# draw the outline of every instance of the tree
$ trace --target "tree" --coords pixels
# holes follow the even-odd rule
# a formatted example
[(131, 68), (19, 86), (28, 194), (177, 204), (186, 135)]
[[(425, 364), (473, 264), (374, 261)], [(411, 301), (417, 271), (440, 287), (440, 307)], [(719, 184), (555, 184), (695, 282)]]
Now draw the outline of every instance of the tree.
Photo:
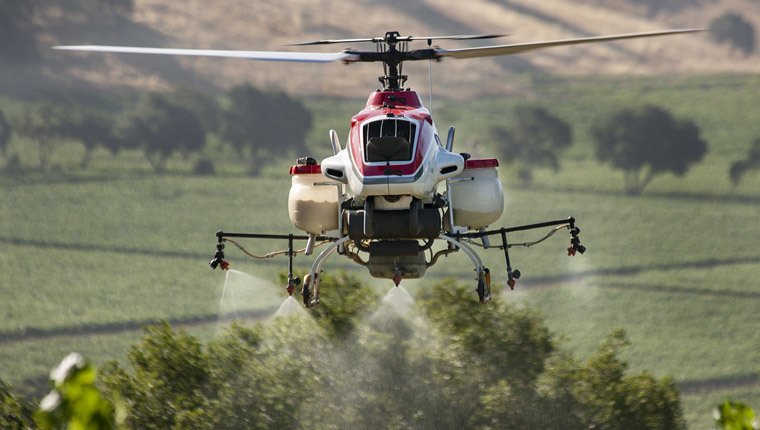
[[(357, 317), (370, 311), (371, 303), (375, 303), (378, 298), (376, 291), (366, 285), (356, 277), (341, 273), (336, 275), (330, 274), (320, 274), (320, 285), (324, 287), (320, 295), (322, 303), (318, 306), (310, 309), (311, 314), (320, 322), (329, 334), (339, 338), (346, 338), (356, 331)], [(285, 284), (285, 276), (281, 276), (281, 283)]]
[[(112, 117), (103, 113), (74, 106), (55, 104), (48, 102), (44, 102), (35, 105), (25, 111), (16, 126), (17, 133), (38, 142), (40, 166), (44, 171), (48, 167), (49, 161), (56, 142), (63, 139), (68, 139), (81, 142), (85, 149), (81, 162), (83, 168), (88, 165), (93, 151), (99, 145), (115, 151), (113, 130), (114, 124)], [(2, 123), (0, 119), (0, 142), (2, 139)]]
[(85, 150), (80, 163), (81, 168), (86, 168), (91, 160), (93, 151), (99, 146), (109, 149), (114, 149), (113, 138), (114, 121), (111, 116), (97, 111), (87, 110), (73, 106), (64, 111), (61, 121), (61, 135), (67, 138), (79, 141), (83, 144)]
[(628, 342), (622, 330), (612, 333), (587, 362), (582, 364), (572, 357), (563, 354), (552, 358), (548, 372), (544, 375), (542, 391), (552, 405), (561, 405), (564, 411), (550, 418), (556, 425), (564, 421), (573, 422), (573, 426), (557, 425), (557, 428), (654, 429), (685, 429), (678, 391), (672, 378), (657, 379), (647, 372), (636, 375), (627, 375), (627, 364), (618, 357)]
[(752, 54), (755, 48), (755, 32), (753, 24), (745, 19), (739, 14), (731, 12), (727, 12), (710, 22), (710, 36), (718, 43), (723, 43), (727, 44), (733, 48), (741, 51), (746, 55)]
[(202, 405), (207, 394), (203, 389), (210, 381), (208, 356), (204, 353), (199, 340), (181, 331), (176, 333), (165, 323), (147, 327), (141, 342), (131, 348), (128, 354), (128, 360), (135, 373), (129, 374), (113, 362), (104, 369), (104, 380), (106, 387), (116, 391), (125, 401), (129, 414), (127, 422), (130, 428), (151, 429), (172, 429), (182, 416)]
[(729, 169), (729, 176), (734, 186), (737, 185), (748, 171), (760, 169), (760, 137), (754, 141), (745, 158), (734, 162)]
[[(152, 429), (181, 428), (193, 429), (252, 428), (295, 428), (301, 416), (298, 412), (302, 405), (318, 401), (317, 395), (332, 382), (326, 368), (325, 357), (335, 357), (325, 351), (333, 344), (329, 339), (347, 336), (353, 326), (375, 296), (373, 290), (351, 276), (341, 275), (336, 277), (327, 275), (320, 280), (330, 304), (316, 312), (318, 325), (311, 320), (284, 319), (275, 324), (258, 324), (250, 327), (234, 324), (225, 335), (213, 340), (204, 348), (198, 339), (182, 331), (174, 331), (166, 323), (148, 327), (141, 342), (130, 349), (127, 361), (131, 368), (131, 373), (112, 362), (104, 372), (104, 382), (111, 393), (124, 399), (129, 411), (128, 423), (131, 428)], [(318, 414), (330, 415), (330, 411), (321, 411), (324, 405), (320, 402), (309, 415)]]
[(142, 149), (147, 159), (157, 173), (164, 170), (167, 161), (176, 151), (185, 154), (202, 148), (205, 141), (205, 133), (197, 118), (191, 111), (175, 103), (171, 94), (152, 92), (144, 95), (136, 106), (123, 117), (116, 128), (121, 142), (129, 147), (134, 147)]
[(66, 113), (65, 109), (50, 102), (43, 102), (34, 105), (25, 111), (21, 116), (14, 129), (21, 135), (26, 137), (36, 142), (38, 147), (39, 165), (41, 170), (47, 170), (52, 153), (56, 142), (65, 136), (64, 119)]
[(214, 96), (206, 92), (190, 87), (181, 86), (173, 91), (171, 99), (174, 103), (187, 109), (193, 113), (200, 123), (206, 133), (210, 133), (218, 131), (220, 116), (220, 107), (218, 102)]
[(304, 141), (312, 123), (312, 115), (302, 103), (282, 93), (269, 93), (263, 92), (248, 84), (234, 86), (228, 91), (229, 104), (221, 113), (219, 134), (221, 138), (233, 146), (241, 156), (248, 156), (252, 163), (250, 174), (257, 175), (267, 157), (286, 155), (290, 151), (305, 151)]
[(493, 128), (491, 132), (492, 139), (502, 148), (501, 152), (507, 163), (514, 163), (518, 165), (518, 174), (524, 185), (530, 185), (532, 181), (532, 168), (537, 167), (551, 167), (554, 171), (558, 171), (560, 167), (558, 159), (558, 155), (572, 143), (572, 131), (571, 126), (562, 120), (550, 114), (545, 108), (538, 106), (521, 106), (515, 109), (515, 126), (510, 129), (499, 126)]
[(599, 161), (609, 163), (615, 168), (623, 171), (625, 182), (625, 192), (631, 195), (638, 195), (658, 174), (671, 173), (680, 176), (684, 175), (691, 165), (701, 160), (707, 150), (707, 144), (700, 136), (700, 131), (692, 121), (675, 119), (664, 109), (652, 105), (639, 108), (623, 109), (614, 113), (591, 129), (592, 135), (595, 141), (596, 156)]
[[(622, 333), (614, 333), (585, 364), (558, 348), (539, 316), (532, 310), (518, 308), (496, 298), (484, 306), (469, 299), (473, 292), (449, 282), (425, 290), (421, 303), (436, 330), (442, 330), (444, 350), (435, 352), (442, 362), (438, 371), (451, 376), (454, 397), (472, 409), (464, 413), (473, 418), (464, 426), (480, 428), (611, 429), (679, 429), (685, 427), (677, 389), (670, 378), (658, 380), (647, 373), (628, 375), (625, 363), (619, 359), (620, 349), (627, 344)], [(463, 369), (449, 363), (468, 363)]]
[(528, 309), (519, 309), (501, 300), (492, 300), (485, 306), (472, 299), (472, 292), (450, 281), (425, 290), (419, 300), (424, 311), (434, 325), (444, 331), (440, 334), (446, 342), (460, 344), (464, 351), (475, 355), (477, 362), (477, 373), (488, 380), (509, 379), (511, 383), (522, 387), (532, 385), (544, 370), (545, 362), (556, 348), (548, 330), (544, 325), (536, 312)]
[[(299, 428), (306, 421), (315, 428), (358, 428), (441, 429), (477, 428), (618, 429), (684, 429), (677, 388), (669, 378), (657, 379), (647, 373), (630, 374), (618, 354), (626, 339), (616, 333), (584, 364), (559, 349), (541, 318), (533, 311), (511, 305), (496, 296), (486, 305), (477, 304), (470, 289), (450, 281), (427, 287), (415, 304), (402, 288), (394, 288), (372, 309), (357, 299), (370, 288), (347, 276), (322, 278), (322, 291), (335, 293), (321, 298), (324, 305), (335, 300), (334, 305), (307, 318), (291, 317), (245, 326), (234, 324), (227, 333), (203, 346), (197, 338), (163, 324), (149, 328), (140, 343), (131, 348), (128, 357), (129, 370), (112, 363), (102, 379), (113, 399), (123, 398), (128, 410), (127, 424), (130, 428), (221, 429), (253, 428), (258, 429)], [(354, 298), (338, 301), (343, 294), (357, 294)]]
[(7, 152), (11, 135), (11, 129), (10, 125), (7, 121), (5, 116), (1, 110), (0, 113), (0, 153), (3, 157), (7, 156)]

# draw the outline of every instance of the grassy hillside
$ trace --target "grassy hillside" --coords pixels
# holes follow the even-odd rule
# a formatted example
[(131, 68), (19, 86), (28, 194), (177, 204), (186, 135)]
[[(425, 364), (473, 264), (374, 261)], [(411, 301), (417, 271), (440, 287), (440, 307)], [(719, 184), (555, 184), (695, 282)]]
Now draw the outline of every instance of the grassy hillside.
[[(558, 174), (538, 170), (533, 187), (520, 189), (508, 165), (500, 169), (506, 192), (506, 209), (500, 225), (511, 225), (574, 215), (579, 221), (588, 253), (570, 260), (564, 255), (565, 239), (554, 238), (535, 248), (514, 250), (513, 264), (525, 274), (515, 292), (504, 292), (511, 300), (540, 309), (568, 348), (582, 356), (613, 329), (625, 328), (632, 342), (626, 356), (635, 370), (648, 369), (659, 375), (673, 375), (682, 387), (687, 415), (695, 428), (706, 426), (714, 402), (730, 395), (760, 407), (760, 352), (757, 348), (760, 255), (757, 251), (760, 175), (752, 174), (733, 189), (726, 176), (729, 163), (743, 155), (752, 138), (760, 135), (756, 76), (711, 76), (661, 79), (535, 78), (536, 94), (512, 98), (484, 98), (466, 102), (440, 99), (434, 107), (440, 129), (457, 124), (457, 148), (485, 155), (498, 146), (486, 138), (487, 126), (507, 121), (515, 104), (539, 100), (575, 126), (576, 141)], [(223, 173), (215, 177), (187, 176), (189, 161), (174, 158), (166, 175), (154, 175), (139, 153), (127, 153), (115, 158), (106, 152), (97, 152), (90, 171), (78, 171), (79, 146), (67, 143), (54, 154), (55, 171), (0, 178), (0, 264), (5, 268), (0, 286), (0, 377), (29, 390), (45, 381), (48, 370), (69, 350), (81, 351), (98, 362), (123, 356), (145, 322), (163, 318), (208, 336), (218, 329), (217, 315), (226, 310), (223, 295), (224, 274), (210, 271), (206, 264), (214, 249), (215, 230), (293, 232), (286, 215), (287, 161), (272, 162), (258, 179), (241, 175), (245, 170), (224, 153), (215, 159)], [(622, 195), (622, 175), (596, 163), (592, 157), (587, 128), (610, 108), (654, 102), (698, 123), (710, 145), (710, 155), (683, 178), (657, 177), (639, 198)], [(258, 296), (241, 307), (257, 310), (284, 294), (274, 283), (286, 266), (285, 258), (252, 262), (231, 246), (227, 252), (234, 268), (253, 275)], [(326, 155), (326, 129), (335, 128), (345, 137), (348, 118), (364, 101), (357, 99), (307, 101), (317, 117), (308, 145), (318, 156)], [(471, 266), (464, 255), (454, 255), (430, 270), (428, 279), (406, 283), (411, 290), (427, 287), (431, 278), (452, 277), (474, 284)], [(390, 282), (369, 280), (364, 270), (336, 257), (326, 269), (355, 271), (381, 289), (390, 288)], [(498, 285), (505, 281), (502, 255), (495, 251), (484, 255)], [(23, 153), (26, 165), (34, 165), (33, 148), (23, 141), (13, 141), (13, 152)], [(262, 252), (284, 247), (282, 243), (251, 243), (252, 250)], [(299, 256), (296, 267), (304, 271), (312, 259)], [(533, 239), (536, 234), (515, 235), (512, 240)]]
[[(306, 94), (343, 96), (375, 87), (381, 70), (380, 65), (287, 65), (245, 61), (195, 58), (158, 58), (154, 56), (83, 54), (50, 51), (47, 47), (56, 44), (93, 44), (258, 50), (299, 50), (289, 43), (326, 38), (378, 36), (392, 30), (414, 35), (501, 33), (510, 35), (493, 43), (513, 43), (672, 28), (704, 28), (712, 19), (727, 11), (739, 11), (756, 26), (760, 26), (760, 5), (754, 0), (718, 0), (676, 10), (665, 10), (653, 16), (635, 1), (605, 2), (594, 0), (573, 1), (475, 0), (464, 3), (451, 0), (431, 0), (415, 2), (392, 0), (337, 3), (324, 0), (292, 0), (286, 3), (231, 0), (216, 3), (194, 0), (179, 3), (160, 0), (134, 0), (133, 12), (126, 16), (113, 16), (95, 0), (40, 3), (33, 18), (38, 25), (43, 63), (34, 71), (64, 87), (77, 83), (105, 88), (123, 87), (164, 88), (178, 83), (224, 87), (247, 81), (263, 87), (275, 87)], [(658, 75), (704, 73), (752, 73), (760, 67), (759, 54), (745, 56), (712, 42), (707, 34), (700, 34), (575, 47), (558, 48), (500, 59), (448, 60), (435, 66), (436, 81), (454, 96), (503, 93), (532, 90), (515, 86), (510, 77), (520, 73), (548, 73), (575, 76), (590, 74), (637, 75)], [(406, 64), (411, 86), (423, 89), (427, 83), (427, 64)], [(373, 45), (349, 45), (299, 48), (332, 53), (348, 47), (373, 49)], [(472, 46), (477, 42), (441, 41), (442, 48)]]

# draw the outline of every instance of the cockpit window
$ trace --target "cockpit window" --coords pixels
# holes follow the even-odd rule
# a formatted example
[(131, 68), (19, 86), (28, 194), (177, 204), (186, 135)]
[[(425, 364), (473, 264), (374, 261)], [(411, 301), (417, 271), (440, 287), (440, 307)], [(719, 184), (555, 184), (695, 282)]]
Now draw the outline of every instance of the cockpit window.
[(411, 121), (400, 119), (389, 119), (391, 118), (373, 121), (368, 123), (363, 126), (363, 140), (366, 162), (408, 161), (412, 159), (412, 152), (416, 135), (416, 124)]

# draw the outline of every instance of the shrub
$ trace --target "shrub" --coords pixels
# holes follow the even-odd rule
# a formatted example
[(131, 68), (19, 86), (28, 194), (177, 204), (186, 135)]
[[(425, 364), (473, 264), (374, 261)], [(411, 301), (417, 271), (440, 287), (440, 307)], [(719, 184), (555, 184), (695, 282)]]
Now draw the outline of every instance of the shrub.
[(193, 167), (193, 173), (196, 175), (204, 175), (209, 176), (215, 174), (215, 166), (212, 160), (206, 157), (203, 157), (198, 159), (195, 163)]

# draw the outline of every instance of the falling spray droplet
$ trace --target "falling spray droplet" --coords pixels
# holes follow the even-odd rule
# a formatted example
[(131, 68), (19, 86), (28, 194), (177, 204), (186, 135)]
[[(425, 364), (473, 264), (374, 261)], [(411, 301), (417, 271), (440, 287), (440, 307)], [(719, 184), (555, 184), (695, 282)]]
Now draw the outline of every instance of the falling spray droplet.
[(288, 296), (282, 303), (274, 314), (274, 318), (286, 316), (294, 316), (307, 318), (312, 317), (301, 304), (295, 299), (291, 296)]
[(229, 270), (226, 275), (222, 293), (219, 303), (219, 315), (221, 320), (236, 320), (259, 319), (271, 314), (278, 306), (281, 299), (280, 290), (272, 283), (263, 279), (235, 270)]
[(407, 291), (404, 287), (398, 286), (391, 289), (381, 300), (381, 307), (378, 311), (390, 312), (400, 317), (407, 317), (411, 314), (414, 301)]
[(403, 287), (393, 287), (381, 300), (377, 309), (370, 317), (367, 321), (373, 329), (383, 331), (390, 330), (400, 324), (406, 327), (418, 326), (420, 322), (414, 306), (414, 300)]

